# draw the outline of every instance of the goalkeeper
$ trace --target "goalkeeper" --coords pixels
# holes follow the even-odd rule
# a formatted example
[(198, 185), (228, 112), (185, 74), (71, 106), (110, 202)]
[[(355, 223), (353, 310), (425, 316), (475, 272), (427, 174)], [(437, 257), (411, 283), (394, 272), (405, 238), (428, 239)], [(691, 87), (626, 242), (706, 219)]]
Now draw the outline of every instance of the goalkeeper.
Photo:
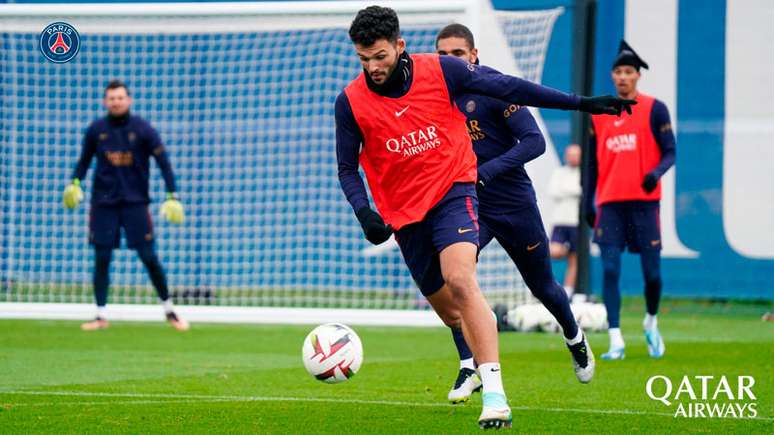
[(122, 81), (114, 80), (107, 85), (104, 95), (104, 104), (108, 111), (107, 116), (91, 123), (85, 134), (81, 155), (73, 174), (73, 179), (64, 192), (64, 205), (69, 209), (75, 208), (83, 200), (83, 192), (80, 185), (95, 154), (97, 161), (94, 178), (89, 219), (89, 241), (95, 250), (95, 263), (93, 280), (97, 311), (95, 320), (83, 324), (80, 328), (87, 331), (108, 328), (106, 310), (109, 282), (109, 267), (113, 249), (120, 247), (120, 229), (123, 228), (128, 248), (135, 250), (146, 268), (166, 313), (166, 319), (176, 329), (182, 331), (189, 329), (188, 323), (176, 315), (170, 298), (164, 271), (155, 252), (153, 226), (149, 209), (149, 160), (152, 155), (160, 167), (167, 189), (167, 198), (161, 208), (161, 214), (171, 223), (182, 224), (184, 219), (183, 208), (176, 195), (175, 180), (168, 158), (158, 134), (147, 121), (130, 113), (131, 99), (127, 86)]

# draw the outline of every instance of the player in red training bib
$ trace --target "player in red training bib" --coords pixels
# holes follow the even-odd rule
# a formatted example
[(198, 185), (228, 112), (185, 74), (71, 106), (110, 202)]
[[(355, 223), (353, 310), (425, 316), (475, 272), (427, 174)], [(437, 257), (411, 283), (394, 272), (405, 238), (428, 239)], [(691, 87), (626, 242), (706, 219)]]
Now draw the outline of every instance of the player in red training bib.
[[(659, 212), (661, 193), (660, 177), (675, 163), (675, 141), (667, 108), (662, 102), (637, 90), (637, 83), (640, 77), (640, 69), (649, 67), (625, 41), (621, 41), (618, 56), (614, 62), (611, 76), (621, 98), (634, 99), (638, 103), (631, 113), (616, 117), (601, 115), (592, 115), (593, 131), (590, 141), (590, 165), (584, 189), (584, 206), (587, 221), (594, 229), (594, 240), (600, 247), (603, 270), (603, 297), (608, 314), (610, 349), (600, 357), (609, 360), (623, 359), (625, 346), (620, 329), (620, 295), (619, 282), (622, 250), (626, 247), (633, 253), (639, 253), (645, 284), (646, 314), (643, 324), (649, 355), (655, 359), (663, 356), (665, 348), (656, 320), (662, 288), (660, 269), (661, 242)], [(595, 194), (598, 213), (594, 209)]]
[[(478, 204), (475, 188), (478, 174), (476, 160), (463, 116), (454, 103), (455, 97), (463, 93), (473, 93), (498, 97), (516, 104), (600, 113), (619, 114), (635, 102), (609, 96), (588, 98), (564, 93), (517, 78), (489, 71), (450, 56), (408, 54), (400, 34), (398, 18), (393, 9), (372, 6), (358, 12), (348, 32), (364, 70), (336, 99), (337, 157), (340, 183), (369, 241), (377, 245), (386, 241), (393, 232), (412, 275), (433, 307), (440, 312), (447, 303), (458, 307), (465, 338), (478, 362), (483, 386), (483, 408), (478, 423), (483, 429), (510, 426), (512, 417), (502, 385), (495, 319), (479, 288), (475, 274), (479, 240)], [(363, 167), (378, 212), (371, 209), (364, 183), (358, 172), (358, 165)], [(429, 280), (442, 283), (437, 286), (426, 285)], [(439, 270), (441, 277), (425, 272)], [(439, 290), (445, 281), (449, 290)]]

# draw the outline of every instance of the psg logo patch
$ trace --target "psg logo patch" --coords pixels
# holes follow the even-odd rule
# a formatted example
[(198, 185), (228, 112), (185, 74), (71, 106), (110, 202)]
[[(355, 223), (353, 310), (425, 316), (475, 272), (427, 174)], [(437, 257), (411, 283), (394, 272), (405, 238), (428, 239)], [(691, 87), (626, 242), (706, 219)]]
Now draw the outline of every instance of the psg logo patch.
[(78, 33), (72, 25), (62, 22), (56, 22), (50, 24), (41, 32), (39, 40), (39, 47), (41, 52), (45, 58), (54, 63), (65, 63), (75, 58), (79, 51), (80, 45), (80, 38)]

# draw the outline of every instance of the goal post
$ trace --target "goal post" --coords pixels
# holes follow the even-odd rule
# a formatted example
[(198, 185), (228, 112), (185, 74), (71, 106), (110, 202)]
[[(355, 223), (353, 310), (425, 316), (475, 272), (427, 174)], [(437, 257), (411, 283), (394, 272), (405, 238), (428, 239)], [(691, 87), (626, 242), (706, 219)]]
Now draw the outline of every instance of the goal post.
[[(0, 235), (0, 303), (93, 303), (91, 280), (93, 253), (87, 242), (88, 209), (94, 165), (83, 182), (86, 199), (74, 212), (62, 208), (61, 195), (78, 157), (85, 126), (105, 113), (100, 104), (105, 83), (116, 77), (127, 83), (134, 99), (132, 111), (149, 120), (159, 132), (169, 154), (188, 219), (182, 227), (168, 225), (157, 216), (164, 185), (155, 166), (151, 171), (151, 209), (156, 225), (157, 249), (176, 303), (228, 307), (337, 309), (404, 310), (427, 308), (394, 245), (372, 247), (364, 240), (359, 226), (337, 183), (333, 107), (337, 94), (361, 71), (346, 31), (356, 12), (372, 2), (307, 2), (0, 5)], [(379, 2), (397, 10), (409, 52), (434, 52), (435, 35), (446, 23), (462, 22), (478, 33), (490, 11), (477, 0)], [(562, 9), (497, 14), (501, 37), (509, 44), (504, 52), (488, 52), (487, 58), (512, 57), (520, 75), (538, 81), (554, 20)], [(506, 253), (495, 243), (482, 253), (479, 269), (480, 284), (491, 303), (517, 304), (530, 295)], [(115, 250), (111, 267), (110, 304), (153, 304), (157, 300), (143, 266), (131, 250)], [(71, 24), (81, 34), (80, 52), (70, 63), (49, 63), (38, 50), (38, 37), (46, 25), (57, 20)]]

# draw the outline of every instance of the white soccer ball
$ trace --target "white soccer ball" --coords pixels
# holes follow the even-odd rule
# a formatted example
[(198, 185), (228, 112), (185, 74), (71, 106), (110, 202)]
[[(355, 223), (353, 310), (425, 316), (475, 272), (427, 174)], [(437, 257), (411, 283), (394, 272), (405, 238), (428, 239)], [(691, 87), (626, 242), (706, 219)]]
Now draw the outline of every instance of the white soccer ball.
[(307, 335), (302, 348), (303, 362), (307, 371), (318, 380), (328, 383), (338, 383), (343, 382), (354, 376), (362, 365), (363, 357), (363, 350), (361, 341), (357, 334), (350, 328), (343, 324), (331, 323), (318, 326)]

